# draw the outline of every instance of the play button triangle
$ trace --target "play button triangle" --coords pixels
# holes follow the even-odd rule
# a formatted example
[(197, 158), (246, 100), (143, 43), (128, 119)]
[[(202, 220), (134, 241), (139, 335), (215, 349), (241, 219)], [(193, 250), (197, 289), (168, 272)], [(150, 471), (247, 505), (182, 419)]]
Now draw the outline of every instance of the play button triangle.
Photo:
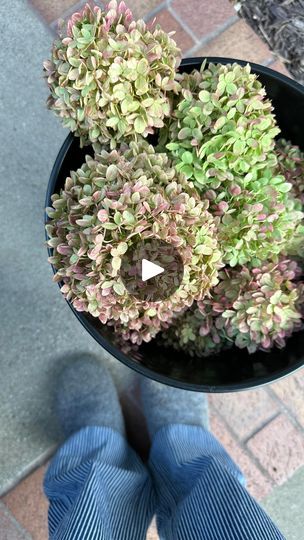
[(164, 268), (146, 259), (142, 259), (142, 281), (146, 281), (164, 272)]

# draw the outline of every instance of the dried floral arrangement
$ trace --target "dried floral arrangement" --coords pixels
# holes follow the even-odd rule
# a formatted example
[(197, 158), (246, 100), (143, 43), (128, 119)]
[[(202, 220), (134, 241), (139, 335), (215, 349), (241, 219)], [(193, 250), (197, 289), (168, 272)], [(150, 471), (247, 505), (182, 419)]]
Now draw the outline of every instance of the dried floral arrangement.
[[(157, 25), (134, 20), (132, 14), (123, 2), (112, 0), (105, 11), (96, 6), (87, 5), (60, 28), (59, 39), (54, 42), (51, 59), (43, 63), (50, 92), (47, 105), (80, 140), (82, 145), (93, 145), (94, 157), (88, 156), (81, 168), (71, 172), (60, 192), (52, 196), (52, 207), (48, 208), (48, 245), (54, 250), (49, 260), (56, 269), (55, 280), (62, 284), (61, 291), (77, 311), (85, 311), (111, 327), (126, 340), (138, 345), (159, 336), (164, 344), (198, 357), (216, 354), (232, 346), (248, 349), (249, 353), (284, 346), (286, 338), (303, 327), (304, 295), (301, 266), (304, 232), (304, 155), (299, 148), (278, 137), (280, 132), (271, 104), (261, 83), (249, 66), (210, 64), (188, 74), (177, 72), (182, 55), (172, 37)], [(184, 265), (183, 279), (177, 291), (166, 300), (153, 302), (136, 299), (126, 289), (120, 275), (121, 259), (136, 237), (164, 240), (178, 249)]]

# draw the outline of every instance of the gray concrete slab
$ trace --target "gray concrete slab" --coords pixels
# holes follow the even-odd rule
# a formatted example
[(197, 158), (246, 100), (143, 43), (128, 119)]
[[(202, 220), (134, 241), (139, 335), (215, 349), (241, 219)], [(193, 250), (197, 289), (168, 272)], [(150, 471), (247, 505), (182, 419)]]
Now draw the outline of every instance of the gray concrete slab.
[(28, 532), (23, 529), (13, 516), (4, 505), (0, 501), (0, 528), (1, 540), (32, 540), (32, 538)]
[(302, 467), (292, 476), (293, 477), (281, 486), (275, 488), (272, 492), (262, 503), (262, 505), (268, 514), (269, 514), (285, 536), (287, 540), (304, 540), (303, 527), (304, 523), (303, 518), (304, 492), (304, 467)]
[(47, 91), (42, 75), (42, 61), (48, 57), (52, 39), (50, 32), (23, 0), (2, 0), (0, 22), (1, 43), (0, 54), (0, 128), (1, 132), (0, 183), (0, 308), (0, 495), (12, 486), (47, 455), (58, 441), (58, 431), (52, 412), (53, 377), (67, 355), (83, 351), (93, 352), (104, 358), (111, 366), (123, 389), (131, 383), (133, 373), (106, 354), (82, 328), (61, 296), (57, 286), (52, 281), (52, 273), (47, 261), (47, 254), (44, 242), (43, 216), (45, 192), (51, 168), (59, 148), (67, 132), (45, 107)]

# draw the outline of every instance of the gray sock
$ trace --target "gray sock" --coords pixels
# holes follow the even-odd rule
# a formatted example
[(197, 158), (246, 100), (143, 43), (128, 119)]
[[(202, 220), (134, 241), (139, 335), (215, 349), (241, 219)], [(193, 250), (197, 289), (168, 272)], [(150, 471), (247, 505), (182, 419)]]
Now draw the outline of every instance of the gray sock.
[(206, 394), (173, 388), (149, 379), (143, 379), (141, 382), (141, 392), (144, 411), (149, 432), (151, 437), (162, 427), (169, 424), (184, 424), (201, 426), (206, 429), (209, 429), (208, 409), (208, 400)]
[(58, 417), (66, 437), (79, 430), (84, 427), (91, 426), (105, 426), (110, 427), (124, 435), (124, 422), (116, 389), (110, 374), (106, 367), (99, 361), (90, 355), (74, 361), (60, 373), (58, 382), (56, 400), (56, 405)]

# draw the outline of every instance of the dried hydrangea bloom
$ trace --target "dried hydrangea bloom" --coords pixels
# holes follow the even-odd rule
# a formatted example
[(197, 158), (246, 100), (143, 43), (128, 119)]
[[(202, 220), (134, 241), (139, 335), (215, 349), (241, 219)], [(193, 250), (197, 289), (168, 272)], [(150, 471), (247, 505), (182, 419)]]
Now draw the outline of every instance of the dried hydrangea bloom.
[(186, 176), (194, 181), (199, 190), (211, 189), (218, 190), (222, 183), (227, 186), (253, 170), (263, 169), (277, 163), (274, 151), (274, 138), (280, 131), (276, 124), (271, 101), (266, 98), (266, 92), (256, 75), (252, 73), (249, 65), (243, 67), (237, 64), (209, 64), (207, 69), (204, 62), (200, 71), (195, 70), (189, 74), (183, 73), (177, 76), (182, 88), (178, 96), (168, 129), (165, 128), (161, 136), (161, 143), (168, 142), (167, 147), (175, 158), (177, 169), (182, 171)]
[(304, 207), (304, 152), (302, 152), (298, 146), (292, 144), (284, 139), (279, 139), (277, 142), (276, 148), (278, 159), (279, 168), (280, 172), (292, 186), (292, 192), (295, 198), (298, 198)]
[[(301, 151), (299, 147), (290, 143), (283, 139), (277, 141), (276, 149), (277, 153), (279, 170), (286, 180), (292, 187), (290, 192), (298, 202), (298, 207), (304, 210), (304, 152)], [(284, 254), (304, 258), (304, 223), (302, 219), (297, 225), (292, 236), (283, 251)]]
[(284, 177), (272, 169), (264, 169), (248, 173), (243, 180), (243, 186), (231, 185), (228, 192), (209, 190), (204, 194), (210, 201), (210, 210), (213, 215), (220, 216), (219, 235), (219, 241), (223, 251), (223, 260), (232, 267), (238, 264), (249, 264), (260, 265), (265, 259), (278, 261), (280, 254), (288, 252), (291, 248), (291, 242), (295, 241), (295, 236), (303, 238), (300, 232), (304, 215), (302, 209), (300, 201), (294, 198), (290, 192), (291, 186)]
[[(212, 311), (220, 316), (224, 322), (224, 328), (229, 338), (233, 340), (238, 348), (247, 348), (251, 354), (259, 349), (267, 351), (275, 345), (280, 348), (285, 347), (285, 341), (293, 332), (303, 328), (303, 316), (304, 290), (303, 283), (299, 281), (302, 272), (297, 262), (282, 258), (278, 264), (272, 262), (264, 264), (261, 268), (250, 268), (226, 269), (219, 274), (219, 283), (212, 292)], [(197, 303), (204, 314), (205, 304), (211, 301), (207, 299)]]
[[(62, 292), (78, 311), (86, 311), (99, 318), (101, 322), (124, 327), (126, 337), (137, 343), (149, 340), (172, 319), (173, 315), (203, 296), (217, 283), (218, 268), (222, 266), (220, 253), (217, 243), (217, 222), (208, 211), (208, 201), (202, 201), (192, 184), (176, 171), (166, 154), (158, 154), (146, 143), (141, 144), (131, 143), (130, 148), (111, 152), (102, 150), (92, 158), (88, 156), (83, 166), (66, 179), (64, 190), (52, 196), (53, 208), (47, 209), (50, 220), (47, 229), (50, 239), (48, 244), (55, 250), (50, 260), (57, 270), (55, 280), (64, 282)], [(138, 300), (127, 292), (119, 272), (123, 256), (137, 239), (144, 240), (150, 238), (162, 240), (176, 247), (183, 261), (184, 273), (180, 288), (167, 300), (152, 303)]]
[(162, 337), (164, 344), (177, 350), (183, 351), (193, 357), (206, 357), (220, 352), (232, 346), (233, 340), (228, 337), (224, 328), (225, 321), (218, 315), (213, 312), (212, 308), (207, 303), (201, 306), (201, 310), (198, 309), (196, 304), (181, 315), (175, 318), (167, 331), (163, 332)]
[(112, 148), (116, 146), (116, 141), (121, 138), (141, 136), (145, 137), (164, 125), (163, 119), (170, 115), (170, 103), (169, 94), (180, 86), (175, 80), (175, 71), (180, 62), (181, 53), (171, 35), (161, 30), (160, 26), (147, 25), (143, 20), (134, 21), (132, 14), (123, 1), (119, 3), (112, 0), (105, 11), (98, 7), (87, 4), (81, 12), (73, 15), (66, 26), (62, 25), (59, 39), (54, 42), (51, 59), (44, 63), (47, 80), (51, 92), (47, 104), (62, 120), (64, 125), (80, 137), (82, 143), (111, 140)]
[(270, 100), (266, 99), (265, 91), (255, 75), (251, 73), (249, 66), (210, 64), (207, 70), (203, 64), (201, 71), (180, 75), (180, 82), (183, 88), (168, 130), (163, 130), (160, 147), (169, 136), (170, 142), (167, 146), (174, 158), (177, 170), (182, 172), (190, 179), (194, 181), (203, 198), (209, 198), (211, 213), (220, 217), (219, 240), (223, 250), (223, 260), (232, 267), (250, 262), (257, 264), (272, 257), (276, 260), (289, 243), (303, 217), (299, 203), (289, 192), (293, 187), (280, 172), (277, 166), (277, 157), (275, 151), (275, 137), (279, 131), (275, 121)]

